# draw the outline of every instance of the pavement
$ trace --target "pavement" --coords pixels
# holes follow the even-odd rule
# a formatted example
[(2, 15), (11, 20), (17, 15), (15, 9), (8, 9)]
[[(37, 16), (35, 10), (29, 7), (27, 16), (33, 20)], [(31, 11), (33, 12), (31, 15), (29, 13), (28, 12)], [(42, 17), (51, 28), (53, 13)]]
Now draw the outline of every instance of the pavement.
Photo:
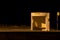
[(31, 30), (30, 26), (0, 26), (0, 32), (60, 32), (60, 31), (52, 29), (50, 31), (46, 31), (36, 30)]

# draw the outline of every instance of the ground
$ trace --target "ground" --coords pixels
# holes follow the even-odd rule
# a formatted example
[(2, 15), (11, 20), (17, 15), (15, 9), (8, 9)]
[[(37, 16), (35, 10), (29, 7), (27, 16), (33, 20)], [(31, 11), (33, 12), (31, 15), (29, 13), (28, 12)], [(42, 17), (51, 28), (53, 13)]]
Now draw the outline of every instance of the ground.
[[(33, 30), (31, 31), (30, 26), (12, 26), (6, 27), (8, 26), (3, 26), (1, 27), (0, 25), (0, 32), (44, 32), (45, 31), (37, 30)], [(51, 29), (52, 30), (48, 32), (57, 32), (57, 30)], [(46, 30), (46, 32), (47, 32), (47, 31)]]

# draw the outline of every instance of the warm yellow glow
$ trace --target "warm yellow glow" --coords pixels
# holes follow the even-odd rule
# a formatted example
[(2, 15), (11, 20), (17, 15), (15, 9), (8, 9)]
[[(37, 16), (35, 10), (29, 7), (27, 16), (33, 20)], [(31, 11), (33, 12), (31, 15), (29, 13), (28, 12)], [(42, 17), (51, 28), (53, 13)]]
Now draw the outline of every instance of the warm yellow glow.
[(42, 28), (45, 28), (45, 29), (42, 29), (42, 31), (46, 31), (46, 26), (46, 24), (42, 23), (41, 22)]
[(59, 16), (59, 12), (57, 12), (57, 16)]
[(46, 28), (46, 24), (42, 23), (41, 22), (42, 28)]
[[(45, 23), (41, 23), (41, 28), (46, 28), (41, 30), (43, 31), (49, 31), (50, 29), (49, 22), (50, 24), (49, 19), (49, 13), (47, 12), (32, 12), (31, 15), (31, 29), (33, 29), (33, 20), (34, 22), (33, 16), (45, 16)], [(38, 27), (38, 24), (35, 20), (35, 26)]]
[(30, 15), (35, 16), (46, 16), (47, 13), (41, 13), (35, 12), (37, 13), (33, 13)]
[(35, 21), (35, 26), (38, 27), (37, 21), (36, 23)]
[(49, 31), (50, 31), (50, 20), (49, 22), (50, 17), (48, 16), (50, 15), (49, 12), (46, 16), (46, 30)]

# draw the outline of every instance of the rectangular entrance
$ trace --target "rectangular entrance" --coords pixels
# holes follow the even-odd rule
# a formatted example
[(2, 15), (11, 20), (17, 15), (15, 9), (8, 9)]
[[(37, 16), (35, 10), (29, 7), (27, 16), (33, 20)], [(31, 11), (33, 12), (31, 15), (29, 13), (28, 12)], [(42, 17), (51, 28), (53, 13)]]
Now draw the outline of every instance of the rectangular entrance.
[(49, 18), (49, 13), (43, 12), (32, 12), (31, 15), (31, 30), (35, 30), (46, 31), (50, 31), (50, 27)]

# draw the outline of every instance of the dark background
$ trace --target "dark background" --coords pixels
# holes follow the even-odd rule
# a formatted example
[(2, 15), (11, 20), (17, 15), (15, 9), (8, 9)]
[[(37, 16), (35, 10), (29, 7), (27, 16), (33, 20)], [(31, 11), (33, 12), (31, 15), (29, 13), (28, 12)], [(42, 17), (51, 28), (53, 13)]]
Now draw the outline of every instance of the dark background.
[[(0, 11), (1, 9), (0, 13), (1, 11), (0, 16), (0, 24), (4, 24), (5, 26), (5, 24), (12, 25), (25, 25), (30, 26), (30, 13), (33, 12), (37, 12), (35, 11), (41, 12), (39, 11), (44, 12), (50, 12), (50, 20), (51, 24), (50, 22), (51, 28), (57, 29), (56, 28), (56, 17), (57, 11), (59, 11), (60, 10), (59, 7), (59, 2), (55, 1), (54, 3), (52, 0), (50, 1), (43, 1), (45, 2), (41, 1), (27, 1), (25, 0), (25, 1), (11, 2), (2, 2), (1, 4)], [(42, 35), (41, 31), (40, 33), (30, 33), (32, 32), (28, 33), (23, 33), (25, 32), (21, 33), (0, 33), (0, 39), (5, 39), (3, 40), (8, 39), (6, 40), (11, 39), (16, 39), (14, 40), (20, 39), (21, 40), (21, 39), (25, 40), (29, 40), (30, 39), (32, 40), (37, 39), (35, 40), (40, 39), (48, 39), (46, 40), (50, 39), (53, 39), (54, 40), (59, 38), (55, 32), (53, 33), (46, 33), (48, 34), (44, 33)], [(56, 2), (57, 2), (57, 3), (56, 4)]]
[[(56, 40), (59, 39), (58, 34), (57, 36), (56, 32), (52, 33), (48, 32), (49, 33), (44, 32), (46, 33), (42, 32), (36, 32), (38, 33), (34, 32), (23, 32), (17, 33), (13, 32), (15, 33), (9, 33), (11, 32), (7, 33), (2, 32), (4, 33), (0, 33), (0, 40), (13, 40), (11, 39), (16, 40), (50, 40), (48, 39), (52, 40)], [(60, 35), (59, 34), (59, 36), (60, 36)]]
[(4, 24), (5, 26), (5, 24), (10, 25), (18, 25), (18, 26), (22, 25), (31, 26), (31, 22), (30, 24), (31, 20), (31, 12), (50, 12), (50, 17), (51, 27), (55, 29), (56, 29), (57, 24), (56, 23), (57, 15), (57, 11), (59, 11), (59, 7), (58, 3), (56, 4), (53, 3), (52, 5), (51, 1), (47, 2), (43, 2), (35, 1), (36, 2), (32, 1), (21, 1), (19, 2), (13, 2), (9, 3), (11, 2), (1, 3), (1, 11), (0, 16), (1, 14), (0, 19), (0, 24)]

